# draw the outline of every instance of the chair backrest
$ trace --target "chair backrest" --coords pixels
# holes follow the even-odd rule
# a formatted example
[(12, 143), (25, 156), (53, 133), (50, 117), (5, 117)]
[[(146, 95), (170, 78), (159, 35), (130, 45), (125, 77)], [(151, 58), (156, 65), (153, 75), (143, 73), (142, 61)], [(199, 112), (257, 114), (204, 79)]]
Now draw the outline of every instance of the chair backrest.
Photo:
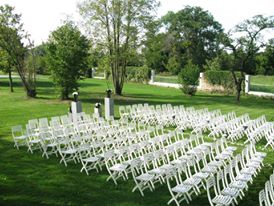
[(13, 138), (20, 136), (24, 135), (23, 134), (23, 132), (22, 125), (18, 125), (16, 126), (12, 126), (11, 130), (12, 128), (12, 134)]
[(34, 129), (38, 128), (39, 125), (38, 120), (39, 119), (32, 119), (28, 121), (29, 128), (30, 130), (34, 130)]
[(213, 186), (215, 194), (216, 192), (216, 184), (214, 176), (210, 176), (206, 182), (206, 187), (208, 199), (211, 206), (214, 206), (214, 204), (213, 204), (211, 196), (210, 191)]
[(265, 190), (261, 190), (259, 193), (259, 205), (262, 206), (268, 206), (266, 198)]
[(39, 127), (42, 128), (48, 128), (49, 126), (48, 119), (46, 118), (40, 118), (39, 121)]

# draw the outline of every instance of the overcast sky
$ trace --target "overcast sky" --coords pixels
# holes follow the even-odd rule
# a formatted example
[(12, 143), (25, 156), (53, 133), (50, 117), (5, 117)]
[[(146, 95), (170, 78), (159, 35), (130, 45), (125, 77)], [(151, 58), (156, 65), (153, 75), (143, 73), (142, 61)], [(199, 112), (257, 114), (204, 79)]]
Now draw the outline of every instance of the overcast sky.
[[(79, 0), (0, 0), (0, 5), (7, 4), (16, 7), (16, 12), (22, 14), (22, 20), (25, 26), (25, 30), (30, 34), (36, 45), (40, 44), (42, 41), (46, 41), (50, 32), (57, 28), (67, 16), (73, 17), (75, 21), (79, 19), (77, 11), (76, 5)], [(255, 15), (261, 14), (269, 16), (274, 14), (274, 0), (161, 0), (161, 5), (158, 11), (158, 16), (161, 16), (165, 14), (170, 10), (175, 12), (183, 8), (187, 5), (194, 6), (199, 6), (208, 11), (213, 15), (216, 20), (222, 24), (226, 31), (246, 19), (250, 18)], [(266, 35), (270, 37), (274, 37), (274, 31)]]

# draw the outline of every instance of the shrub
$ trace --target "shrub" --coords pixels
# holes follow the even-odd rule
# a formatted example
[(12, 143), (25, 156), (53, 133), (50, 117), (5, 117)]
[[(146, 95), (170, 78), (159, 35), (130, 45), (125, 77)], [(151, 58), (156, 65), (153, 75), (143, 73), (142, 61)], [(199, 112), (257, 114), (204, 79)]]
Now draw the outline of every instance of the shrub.
[(132, 81), (141, 83), (145, 82), (147, 83), (149, 81), (150, 77), (150, 71), (148, 67), (147, 66), (144, 66), (140, 67), (127, 67), (127, 73), (126, 78), (128, 81)]
[[(208, 82), (213, 85), (219, 85), (223, 86), (227, 93), (233, 93), (235, 85), (234, 82), (233, 77), (230, 71), (218, 71), (210, 70), (205, 72), (205, 77)], [(237, 75), (239, 75), (238, 73)]]
[(191, 95), (191, 96), (196, 94), (197, 89), (199, 77), (199, 73), (200, 73), (198, 66), (190, 62), (188, 62), (188, 63), (179, 74), (179, 81), (181, 85), (181, 89), (184, 94)]

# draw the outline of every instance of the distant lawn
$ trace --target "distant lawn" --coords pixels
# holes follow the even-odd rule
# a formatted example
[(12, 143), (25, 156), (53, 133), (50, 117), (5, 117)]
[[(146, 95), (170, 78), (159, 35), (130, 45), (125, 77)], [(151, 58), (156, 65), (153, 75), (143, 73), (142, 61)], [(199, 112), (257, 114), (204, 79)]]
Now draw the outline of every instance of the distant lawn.
[[(127, 182), (119, 181), (118, 187), (111, 182), (105, 182), (108, 175), (106, 170), (98, 174), (92, 171), (89, 177), (84, 173), (80, 173), (81, 165), (71, 163), (66, 167), (59, 163), (59, 158), (51, 156), (49, 160), (42, 158), (40, 151), (33, 154), (26, 153), (26, 147), (19, 150), (14, 149), (10, 130), (11, 126), (19, 124), (25, 125), (29, 119), (45, 117), (67, 114), (70, 101), (61, 101), (57, 99), (58, 94), (55, 90), (54, 86), (47, 76), (39, 76), (38, 81), (38, 95), (36, 99), (27, 99), (19, 81), (15, 79), (15, 92), (11, 94), (9, 91), (7, 79), (0, 79), (0, 161), (0, 205), (59, 205), (122, 206), (159, 206), (165, 205), (171, 197), (169, 193), (166, 185), (161, 186), (157, 184), (155, 192), (145, 191), (145, 197), (142, 197), (137, 191), (133, 193), (131, 191), (135, 184), (131, 178)], [(209, 108), (210, 110), (219, 109), (224, 113), (235, 111), (238, 115), (249, 113), (252, 118), (258, 117), (264, 114), (269, 121), (274, 121), (274, 101), (250, 96), (242, 96), (240, 104), (236, 104), (234, 96), (225, 96), (217, 94), (211, 94), (198, 92), (197, 96), (191, 97), (182, 95), (180, 90), (133, 83), (127, 83), (124, 89), (124, 93), (122, 97), (115, 96), (115, 116), (118, 117), (118, 105), (124, 105), (140, 103), (159, 104), (170, 103), (174, 105), (194, 106), (196, 108)], [(94, 103), (99, 102), (103, 103), (105, 92), (107, 85), (105, 80), (85, 79), (80, 82), (80, 99), (83, 103), (83, 110), (88, 113), (93, 112)], [(264, 186), (265, 182), (273, 171), (274, 157), (273, 151), (267, 149), (268, 155), (264, 167), (261, 172), (256, 178), (253, 184), (249, 187), (249, 191), (239, 205), (258, 206), (258, 193)], [(197, 197), (193, 196), (193, 200), (189, 205), (194, 206), (209, 205), (205, 190), (201, 195)], [(261, 147), (265, 142), (261, 141), (258, 146)], [(243, 143), (242, 139), (237, 143)]]
[(263, 92), (274, 93), (274, 76), (265, 76), (260, 75), (256, 76), (251, 76), (251, 81), (250, 90), (253, 91), (259, 91)]
[(155, 82), (160, 82), (169, 83), (173, 83), (178, 84), (178, 76), (173, 75), (173, 76), (158, 75), (158, 73), (155, 78)]

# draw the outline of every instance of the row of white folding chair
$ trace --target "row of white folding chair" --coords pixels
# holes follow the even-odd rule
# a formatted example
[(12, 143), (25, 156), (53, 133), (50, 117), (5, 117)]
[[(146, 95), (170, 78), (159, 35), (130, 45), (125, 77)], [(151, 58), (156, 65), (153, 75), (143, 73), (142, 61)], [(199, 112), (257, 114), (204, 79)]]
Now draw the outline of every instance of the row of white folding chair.
[[(180, 205), (180, 202), (184, 200), (188, 203), (191, 201), (191, 194), (195, 193), (197, 196), (200, 192), (200, 188), (203, 187), (205, 188), (203, 181), (207, 179), (208, 176), (215, 173), (223, 166), (225, 162), (221, 160), (219, 162), (210, 160), (208, 163), (206, 159), (211, 159), (211, 154), (208, 154), (210, 158), (206, 158), (206, 154), (199, 152), (201, 153), (196, 153), (195, 158), (196, 156), (196, 164), (192, 161), (188, 161), (187, 168), (186, 166), (182, 167), (185, 174), (186, 174), (187, 178), (187, 179), (183, 181), (181, 179), (180, 180), (181, 176), (180, 174), (178, 179), (176, 175), (175, 176), (176, 182), (176, 186), (175, 187), (171, 187), (170, 182), (170, 178), (174, 178), (174, 174), (170, 176), (167, 175), (168, 188), (170, 192), (172, 197), (168, 203), (169, 204), (174, 201), (178, 205)], [(190, 169), (191, 166), (195, 167), (194, 168), (194, 173), (192, 176)], [(203, 164), (202, 163), (203, 167), (200, 167), (199, 161), (202, 160)], [(179, 170), (182, 171), (182, 169)]]
[[(247, 158), (244, 151), (242, 155), (238, 155), (232, 160), (230, 164), (225, 167), (223, 171), (219, 171), (217, 174), (217, 180), (212, 176), (207, 182), (207, 193), (209, 201), (211, 206), (216, 205), (223, 205), (238, 204), (237, 198), (240, 197), (241, 199), (244, 195), (244, 189), (248, 190), (248, 183), (253, 181), (253, 177), (257, 175), (257, 170), (259, 170), (262, 160), (252, 159)], [(214, 186), (215, 197), (211, 199), (210, 190)], [(249, 145), (245, 150), (250, 150), (251, 154), (253, 150), (253, 146)], [(245, 158), (249, 160), (245, 163)]]
[[(171, 141), (170, 141), (171, 139), (168, 140), (167, 145), (168, 146), (166, 146), (162, 144), (160, 139), (158, 139), (162, 137), (156, 138), (158, 137), (154, 138), (158, 140), (156, 141), (150, 141), (151, 144), (150, 148), (154, 148), (153, 151), (154, 152), (159, 151), (156, 149), (160, 149), (159, 150), (166, 148), (164, 147), (168, 147), (172, 145)], [(158, 143), (159, 144), (158, 147), (156, 147), (154, 146)], [(180, 142), (176, 143), (173, 143), (178, 145), (178, 143), (181, 143)], [(144, 155), (145, 155), (145, 153), (141, 153)], [(178, 147), (181, 149), (183, 148)], [(175, 133), (170, 133), (173, 134)], [(182, 141), (185, 142), (187, 141)]]
[(264, 129), (266, 128), (268, 124), (264, 115), (252, 121), (252, 124), (248, 125), (248, 127), (245, 131), (246, 137), (247, 135), (247, 141), (246, 139), (245, 143), (252, 142), (256, 142), (260, 140), (262, 138)]
[(227, 138), (233, 140), (236, 138), (238, 139), (238, 138), (242, 137), (244, 128), (243, 127), (243, 119), (247, 118), (246, 117), (246, 115), (241, 115), (243, 116), (237, 117), (236, 118), (235, 113), (231, 113), (233, 114), (228, 114), (229, 118), (226, 118), (226, 121), (225, 121), (220, 124), (216, 124), (216, 126), (211, 128), (211, 132), (209, 136), (214, 136), (215, 138), (222, 135), (226, 134)]
[(274, 123), (272, 122), (273, 123), (269, 124), (267, 128), (266, 128), (264, 132), (264, 136), (267, 142), (265, 146), (264, 145), (264, 149), (268, 147), (269, 145), (274, 151)]
[[(117, 146), (117, 145), (107, 149), (103, 143), (101, 144), (102, 148), (102, 149), (98, 151), (106, 151), (110, 149), (112, 149), (116, 151), (116, 153), (120, 153), (122, 150), (122, 154), (127, 151), (126, 150), (130, 153), (126, 155), (129, 157), (135, 157), (141, 155), (143, 155), (149, 152), (156, 150), (165, 146), (163, 141), (167, 141), (167, 144), (171, 144), (171, 139), (169, 139), (169, 138), (173, 137), (168, 134), (166, 135), (162, 135), (158, 137), (150, 138), (149, 140), (147, 139), (143, 141), (138, 143), (130, 142), (130, 141), (125, 144), (125, 141), (122, 141), (123, 145), (121, 145)], [(150, 141), (154, 139), (157, 139), (157, 141)], [(141, 133), (137, 134), (140, 135), (140, 134)], [(127, 149), (124, 148), (127, 147)], [(85, 165), (82, 166), (85, 167)]]
[(269, 180), (265, 183), (265, 187), (259, 193), (259, 205), (262, 206), (273, 206), (274, 204), (274, 171), (273, 174), (270, 175)]
[[(157, 143), (160, 141), (152, 142), (150, 141), (145, 144), (139, 144), (137, 148), (133, 145), (131, 145), (123, 150), (120, 154), (121, 155), (122, 155), (126, 154), (126, 158), (119, 158), (110, 162), (113, 164), (107, 165), (110, 175), (108, 179), (112, 178), (115, 184), (117, 184), (116, 180), (121, 176), (121, 174), (125, 174), (125, 170), (134, 158), (140, 158), (145, 161), (145, 168), (146, 172), (148, 171), (148, 167), (151, 161), (152, 163), (153, 161), (154, 168), (157, 163), (155, 162), (156, 160), (159, 164), (159, 161), (164, 161), (165, 163), (165, 159), (159, 159), (164, 157), (162, 156), (166, 154), (164, 148), (174, 144), (169, 141), (166, 145), (161, 144)], [(123, 178), (125, 179), (126, 178), (122, 175)], [(134, 150), (138, 150), (137, 152)], [(155, 139), (157, 138), (156, 136)]]
[[(174, 155), (172, 162), (168, 154), (166, 161), (165, 162), (169, 163), (167, 164), (162, 165), (157, 168), (152, 169), (152, 171), (148, 171), (149, 177), (152, 178), (152, 177), (151, 173), (155, 175), (157, 177), (161, 177), (160, 181), (168, 171), (167, 172), (167, 168), (169, 168), (172, 166), (180, 166), (180, 167), (188, 162), (189, 160), (194, 159), (198, 160), (198, 163), (199, 171), (202, 170), (204, 172), (197, 172), (196, 165), (192, 163), (191, 166), (194, 166), (197, 178), (198, 176), (201, 181), (208, 173), (217, 171), (217, 167), (218, 167), (223, 164), (220, 160), (220, 165), (219, 163), (218, 165), (216, 161), (206, 163), (205, 156), (209, 155), (210, 154), (206, 152), (205, 148), (201, 150), (202, 146), (206, 146), (204, 145), (198, 145), (194, 148), (190, 148), (188, 145), (181, 153), (181, 156), (177, 154), (178, 155)], [(199, 163), (199, 162), (202, 158), (204, 167), (201, 169)], [(167, 150), (167, 154), (174, 153), (172, 154), (176, 153), (176, 150), (172, 152)], [(211, 151), (210, 150), (209, 148), (213, 145), (207, 144), (208, 148), (207, 151)], [(202, 182), (198, 180), (199, 185)], [(185, 149), (188, 148), (187, 152), (186, 153)], [(196, 158), (200, 155), (200, 159)], [(195, 185), (192, 186), (198, 187), (199, 186)], [(190, 173), (189, 169), (187, 172)], [(180, 150), (182, 151), (182, 147)], [(152, 180), (152, 184), (154, 179)], [(143, 195), (142, 191), (141, 194)], [(199, 151), (196, 150), (199, 149)]]

